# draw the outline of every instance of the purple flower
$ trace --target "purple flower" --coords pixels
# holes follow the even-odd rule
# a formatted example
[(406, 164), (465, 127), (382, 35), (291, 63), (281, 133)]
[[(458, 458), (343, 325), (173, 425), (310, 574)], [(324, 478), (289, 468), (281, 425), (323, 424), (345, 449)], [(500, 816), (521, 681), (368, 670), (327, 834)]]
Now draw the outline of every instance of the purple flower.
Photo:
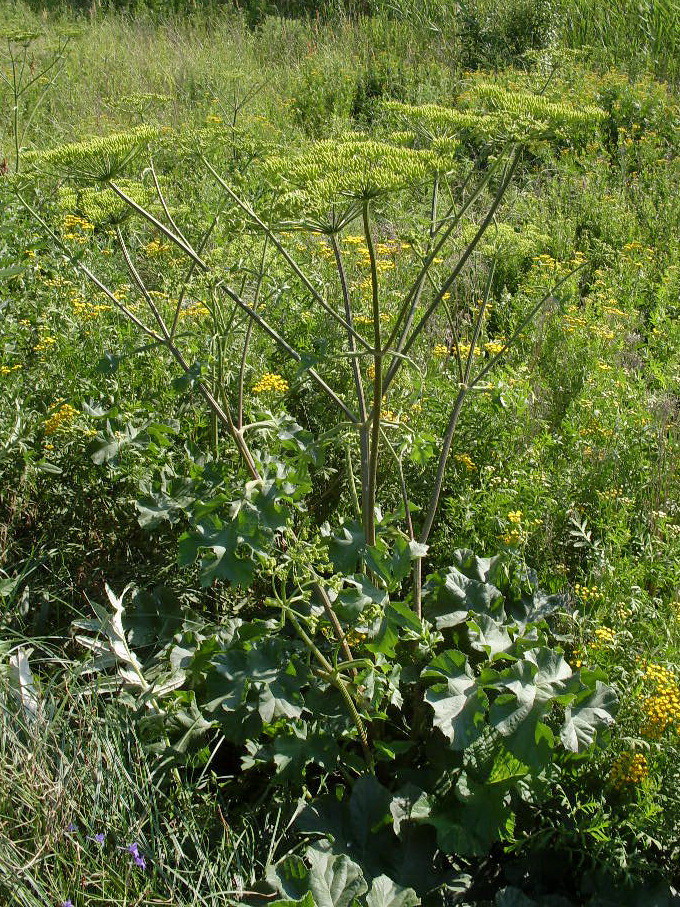
[(61, 907), (75, 907), (70, 899), (68, 899), (62, 903)]
[(126, 850), (133, 858), (135, 865), (142, 869), (146, 869), (146, 862), (144, 856), (139, 853), (139, 845), (135, 842), (134, 842), (127, 845)]
[(73, 832), (77, 831), (77, 827), (75, 823), (71, 822), (66, 828), (65, 831), (68, 832)]
[(105, 833), (97, 833), (91, 838), (94, 842), (98, 844), (103, 845), (105, 841)]

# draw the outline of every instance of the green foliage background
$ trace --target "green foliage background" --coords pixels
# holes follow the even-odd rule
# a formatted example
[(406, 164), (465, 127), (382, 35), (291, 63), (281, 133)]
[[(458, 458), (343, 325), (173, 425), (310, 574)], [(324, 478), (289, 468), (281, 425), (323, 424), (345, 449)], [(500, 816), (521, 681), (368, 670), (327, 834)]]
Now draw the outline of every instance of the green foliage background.
[[(156, 897), (183, 904), (243, 902), (253, 889), (319, 904), (324, 878), (336, 903), (405, 903), (441, 877), (395, 882), (366, 856), (416, 841), (424, 865), (435, 827), (452, 876), (437, 903), (545, 903), (550, 894), (585, 904), (670, 902), (669, 886), (678, 884), (680, 706), (674, 698), (680, 664), (678, 461), (679, 254), (677, 10), (665, 3), (620, 6), (529, 3), (459, 5), (402, 1), (372, 6), (127, 6), (123, 8), (4, 4), (15, 41), (2, 45), (4, 75), (20, 31), (34, 32), (25, 69), (31, 76), (69, 40), (54, 82), (32, 84), (20, 100), (25, 167), (36, 152), (57, 176), (82, 155), (56, 146), (148, 128), (161, 136), (153, 156), (172, 215), (192, 239), (205, 228), (220, 196), (212, 180), (196, 176), (197, 146), (261, 212), (275, 205), (266, 180), (294, 180), (304, 190), (309, 142), (330, 139), (329, 168), (340, 140), (358, 132), (379, 140), (399, 126), (403, 143), (453, 155), (459, 165), (498, 152), (498, 130), (513, 126), (513, 98), (544, 92), (539, 108), (603, 111), (596, 133), (569, 128), (534, 140), (503, 206), (457, 290), (456, 303), (472, 308), (495, 260), (484, 345), (509, 335), (530, 306), (574, 266), (582, 267), (464, 409), (429, 552), (434, 599), (460, 548), (490, 555), (502, 548), (514, 569), (537, 571), (531, 588), (564, 595), (561, 615), (536, 631), (563, 671), (615, 685), (621, 699), (617, 720), (599, 749), (557, 758), (528, 779), (518, 754), (471, 747), (488, 716), (499, 721), (503, 647), (522, 633), (472, 609), (442, 645), (397, 602), (376, 625), (371, 600), (340, 589), (357, 653), (401, 666), (403, 677), (366, 673), (367, 713), (385, 696), (405, 696), (403, 723), (418, 728), (416, 758), (398, 749), (413, 739), (404, 731), (383, 741), (377, 780), (363, 777), (354, 727), (330, 687), (314, 691), (329, 703), (329, 735), (299, 723), (303, 648), (288, 625), (271, 639), (269, 545), (281, 527), (282, 499), (242, 498), (270, 519), (253, 543), (253, 563), (219, 562), (196, 526), (221, 530), (243, 484), (236, 456), (196, 393), (197, 378), (236, 380), (232, 350), (219, 350), (208, 284), (197, 284), (183, 313), (182, 336), (193, 366), (185, 375), (96, 294), (0, 183), (0, 602), (2, 618), (4, 800), (0, 804), (0, 893), (18, 903), (149, 903)], [(299, 545), (289, 557), (328, 570), (314, 529), (352, 509), (343, 451), (317, 448), (312, 439), (334, 428), (326, 402), (292, 363), (264, 341), (255, 346), (245, 389), (247, 415), (264, 422), (257, 449), (285, 463)], [(112, 195), (76, 183), (39, 197), (57, 237), (133, 301), (111, 230), (119, 223), (160, 306), (170, 306), (183, 271), (179, 252)], [(421, 509), (457, 375), (450, 326), (443, 317), (423, 337), (419, 373), (400, 386), (390, 418), (411, 439), (402, 454)], [(125, 600), (123, 638), (151, 680), (172, 677), (168, 723), (161, 733), (134, 683), (122, 696), (109, 662), (95, 675), (83, 655), (112, 612), (104, 581), (119, 594), (131, 580), (140, 588)], [(268, 310), (293, 332), (307, 362), (324, 363), (332, 335), (324, 318), (276, 264), (262, 282)], [(412, 248), (422, 230), (418, 192), (379, 207), (375, 222), (388, 292), (397, 291), (412, 271)], [(230, 209), (209, 263), (246, 282), (256, 270), (262, 243)], [(331, 285), (331, 254), (317, 235), (294, 234), (287, 240), (321, 287)], [(247, 663), (252, 687), (220, 726), (213, 694), (225, 675), (240, 683)], [(6, 82), (0, 86), (0, 159), (14, 164), (12, 98)], [(27, 653), (45, 724), (32, 724), (30, 683), (22, 687), (17, 652)], [(122, 188), (140, 204), (155, 205), (148, 176), (132, 171)], [(399, 513), (401, 491), (392, 466), (382, 463), (386, 515)], [(557, 688), (552, 721), (544, 725), (557, 736), (576, 690)], [(153, 871), (133, 872), (123, 848), (134, 839), (142, 845)], [(279, 374), (289, 391), (264, 397), (253, 390), (265, 373)], [(333, 828), (348, 844), (341, 856), (309, 842)], [(351, 243), (344, 249), (358, 285), (366, 273)], [(462, 735), (471, 748), (464, 756), (440, 744)], [(293, 827), (299, 792), (315, 802)], [(344, 394), (352, 379), (344, 364), (333, 372)], [(401, 583), (397, 549), (384, 556)], [(410, 703), (424, 697), (431, 704), (413, 717)], [(467, 705), (458, 714), (451, 698), (463, 692)], [(318, 198), (284, 198), (308, 209)], [(89, 771), (73, 768), (87, 751)]]

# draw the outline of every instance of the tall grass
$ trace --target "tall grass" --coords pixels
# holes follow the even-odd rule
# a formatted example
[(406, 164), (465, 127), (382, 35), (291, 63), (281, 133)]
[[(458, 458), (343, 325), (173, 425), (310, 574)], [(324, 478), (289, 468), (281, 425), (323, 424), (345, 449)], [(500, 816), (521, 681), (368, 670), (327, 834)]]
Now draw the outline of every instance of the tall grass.
[[(193, 783), (170, 784), (155, 771), (155, 763), (142, 744), (137, 726), (125, 710), (114, 704), (102, 705), (101, 697), (88, 697), (83, 682), (67, 672), (41, 694), (36, 715), (22, 706), (7, 679), (0, 678), (0, 904), (45, 907), (70, 900), (75, 906), (171, 904), (180, 907), (228, 904), (260, 879), (278, 839), (270, 827), (264, 834), (268, 818), (261, 813), (257, 824), (239, 819), (199, 771)], [(135, 843), (146, 867), (138, 865), (128, 847)]]
[(590, 47), (596, 57), (609, 64), (628, 68), (636, 75), (646, 70), (658, 77), (676, 83), (680, 78), (680, 4), (673, 0), (623, 0), (619, 3), (609, 3), (602, 0), (564, 0), (562, 24), (562, 39), (566, 45), (574, 48)]

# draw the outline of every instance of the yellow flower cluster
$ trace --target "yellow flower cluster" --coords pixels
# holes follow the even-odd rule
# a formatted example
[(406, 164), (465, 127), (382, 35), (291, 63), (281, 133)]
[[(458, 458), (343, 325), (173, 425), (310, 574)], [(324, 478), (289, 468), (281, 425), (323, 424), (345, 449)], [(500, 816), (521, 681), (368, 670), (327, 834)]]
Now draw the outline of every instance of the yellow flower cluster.
[(541, 270), (553, 273), (560, 271), (562, 267), (561, 263), (556, 260), (551, 256), (547, 254), (542, 254), (533, 257), (533, 260), (536, 266)]
[(33, 348), (34, 352), (44, 352), (48, 350), (56, 344), (56, 338), (49, 335), (44, 335), (39, 341)]
[(63, 217), (62, 226), (62, 231), (65, 239), (81, 242), (87, 242), (87, 234), (91, 233), (94, 229), (94, 225), (86, 218), (71, 214), (67, 214)]
[(433, 355), (437, 358), (446, 358), (449, 354), (449, 349), (447, 345), (443, 344), (436, 344), (433, 349)]
[(395, 424), (406, 423), (409, 421), (409, 417), (405, 414), (400, 415), (390, 410), (386, 409), (381, 411), (380, 416), (381, 422), (385, 422)]
[(615, 618), (619, 621), (623, 623), (632, 616), (633, 612), (631, 608), (627, 606), (625, 602), (619, 602), (615, 607), (614, 614)]
[(92, 320), (97, 318), (102, 314), (111, 310), (112, 306), (102, 303), (89, 302), (77, 296), (72, 298), (72, 303), (74, 314), (83, 320)]
[(44, 432), (46, 436), (52, 435), (60, 430), (68, 428), (78, 414), (77, 410), (69, 404), (64, 403), (55, 410), (44, 422)]
[(266, 394), (270, 393), (277, 394), (285, 394), (289, 389), (289, 383), (281, 376), (274, 373), (264, 373), (259, 380), (253, 387), (253, 392), (257, 394)]
[(599, 497), (604, 500), (614, 500), (621, 497), (623, 493), (623, 489), (620, 487), (614, 487), (605, 491), (598, 491), (596, 492)]
[(13, 366), (0, 366), (0, 375), (6, 376), (17, 370), (21, 369), (21, 365), (18, 364)]
[[(410, 244), (401, 242), (397, 239), (387, 242), (377, 243), (375, 247), (376, 257), (376, 269), (379, 274), (395, 269), (394, 257), (403, 250), (411, 248)], [(348, 251), (352, 252), (357, 256), (356, 262), (359, 266), (368, 267), (371, 262), (369, 249), (365, 241), (365, 237), (361, 235), (351, 235), (343, 238), (342, 242), (349, 247)], [(366, 289), (371, 290), (371, 284), (369, 279)], [(333, 254), (327, 246), (328, 253)]]
[[(466, 342), (458, 342), (458, 350), (461, 358), (467, 358), (470, 352), (471, 348), (471, 344)], [(476, 346), (474, 348), (473, 355), (480, 355), (481, 351), (480, 347)]]
[(616, 633), (610, 627), (600, 627), (595, 630), (595, 638), (589, 645), (589, 649), (596, 651), (612, 646), (616, 645)]
[(152, 256), (160, 254), (170, 250), (171, 246), (167, 243), (163, 243), (161, 240), (155, 239), (152, 240), (143, 247), (144, 253), (148, 256)]
[(576, 583), (574, 587), (575, 594), (584, 602), (599, 601), (603, 599), (603, 594), (596, 585), (589, 587)]
[(510, 523), (517, 525), (521, 524), (523, 515), (523, 513), (520, 509), (516, 511), (511, 511), (507, 514), (507, 518)]
[(484, 344), (484, 349), (490, 356), (494, 356), (499, 354), (504, 348), (505, 344), (502, 340), (498, 339), (496, 340), (490, 341)]
[(640, 242), (634, 241), (623, 246), (621, 250), (622, 254), (622, 259), (627, 262), (637, 262), (640, 256), (648, 261), (654, 260), (655, 255), (655, 249), (643, 246)]
[(347, 643), (351, 646), (361, 645), (363, 643), (368, 639), (368, 632), (356, 629), (352, 629), (347, 632), (345, 636)]
[(503, 534), (499, 537), (502, 542), (506, 545), (510, 546), (514, 546), (520, 543), (522, 537), (520, 531), (514, 531)]
[(454, 458), (455, 460), (463, 465), (468, 472), (472, 472), (476, 470), (476, 465), (472, 459), (468, 454), (462, 453), (464, 454), (456, 454)]
[(645, 715), (645, 720), (640, 732), (651, 739), (658, 739), (668, 727), (676, 729), (680, 726), (680, 687), (674, 673), (663, 666), (654, 664), (645, 664), (644, 669), (644, 677), (654, 689), (654, 693), (643, 702), (643, 711)]
[(610, 783), (617, 789), (621, 789), (628, 786), (632, 786), (641, 783), (648, 775), (648, 768), (647, 761), (644, 755), (627, 751), (620, 754), (613, 764), (610, 771), (609, 776)]
[(180, 312), (180, 320), (192, 320), (199, 321), (204, 318), (209, 314), (209, 311), (205, 304), (201, 301), (196, 301), (184, 307)]

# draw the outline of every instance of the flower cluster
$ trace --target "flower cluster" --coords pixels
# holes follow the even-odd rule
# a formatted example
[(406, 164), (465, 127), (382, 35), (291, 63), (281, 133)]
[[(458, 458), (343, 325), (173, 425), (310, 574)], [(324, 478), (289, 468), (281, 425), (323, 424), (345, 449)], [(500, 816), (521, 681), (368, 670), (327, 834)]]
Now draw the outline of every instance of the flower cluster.
[(490, 356), (494, 356), (499, 354), (503, 350), (505, 346), (505, 342), (500, 339), (489, 341), (484, 344), (484, 349)]
[(574, 587), (575, 595), (585, 603), (599, 601), (604, 598), (603, 594), (596, 585), (589, 587), (576, 583)]
[(522, 540), (521, 532), (517, 531), (510, 531), (499, 536), (500, 540), (506, 545), (510, 546), (514, 546), (518, 544)]
[(125, 849), (132, 856), (134, 864), (141, 869), (146, 869), (146, 864), (144, 856), (139, 852), (139, 845), (135, 842), (127, 845)]
[(147, 243), (143, 248), (144, 253), (148, 256), (158, 255), (170, 250), (171, 246), (167, 243), (163, 243), (161, 240), (155, 239)]
[(380, 417), (381, 421), (384, 422), (393, 424), (408, 423), (409, 419), (408, 415), (404, 414), (398, 414), (389, 409), (381, 410)]
[(610, 783), (619, 790), (625, 787), (632, 786), (640, 783), (648, 776), (648, 768), (647, 761), (644, 755), (627, 751), (620, 754), (613, 764), (610, 771), (609, 776)]
[(596, 629), (594, 634), (595, 638), (590, 644), (590, 648), (596, 651), (616, 644), (616, 636), (615, 631), (608, 627), (600, 627)]
[(94, 225), (86, 218), (73, 214), (67, 214), (63, 217), (62, 226), (62, 231), (65, 239), (80, 242), (86, 242), (89, 234), (94, 230)]
[(69, 427), (78, 414), (77, 410), (69, 404), (64, 403), (55, 410), (44, 422), (44, 432), (47, 436), (52, 435), (61, 430)]
[(57, 341), (56, 338), (50, 335), (44, 335), (33, 348), (33, 352), (44, 352), (48, 350), (55, 345)]
[(281, 376), (274, 373), (264, 373), (259, 380), (253, 387), (254, 394), (266, 394), (270, 393), (279, 394), (285, 394), (289, 389), (289, 383)]
[(4, 365), (0, 366), (0, 375), (5, 376), (10, 374), (13, 372), (21, 369), (21, 365), (18, 364), (13, 366), (6, 366)]
[(79, 296), (72, 296), (72, 303), (74, 314), (82, 320), (92, 320), (97, 318), (102, 314), (111, 310), (112, 306), (104, 303), (89, 302)]
[(472, 472), (476, 470), (476, 465), (472, 459), (468, 454), (463, 453), (461, 454), (456, 454), (454, 458), (455, 460), (463, 465), (468, 472)]
[(645, 699), (643, 703), (643, 711), (645, 718), (641, 730), (642, 734), (651, 739), (659, 739), (666, 729), (680, 727), (680, 687), (674, 673), (663, 666), (654, 664), (646, 664), (644, 668), (644, 678), (653, 688), (653, 694)]

